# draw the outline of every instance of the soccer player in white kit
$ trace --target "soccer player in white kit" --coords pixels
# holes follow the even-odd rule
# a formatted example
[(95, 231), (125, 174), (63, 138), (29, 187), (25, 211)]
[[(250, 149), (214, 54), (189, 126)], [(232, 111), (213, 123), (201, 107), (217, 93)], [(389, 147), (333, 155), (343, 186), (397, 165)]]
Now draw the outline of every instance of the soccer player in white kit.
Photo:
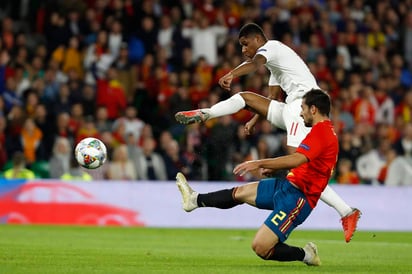
[[(219, 84), (229, 91), (233, 78), (248, 74), (255, 71), (263, 65), (270, 71), (268, 98), (252, 92), (240, 92), (227, 99), (216, 104), (209, 108), (178, 112), (175, 117), (178, 122), (186, 124), (201, 122), (214, 118), (235, 113), (245, 108), (257, 113), (246, 125), (245, 129), (248, 134), (252, 133), (254, 127), (260, 117), (264, 117), (275, 126), (287, 131), (287, 144), (290, 152), (294, 151), (311, 129), (306, 127), (300, 114), (303, 95), (310, 90), (319, 88), (314, 77), (305, 63), (291, 48), (276, 40), (268, 40), (260, 27), (252, 22), (243, 26), (239, 33), (239, 42), (242, 47), (242, 52), (248, 59), (220, 79)], [(358, 209), (351, 207), (328, 185), (321, 195), (321, 200), (336, 210), (340, 214), (346, 242), (350, 241), (356, 229), (357, 223), (361, 213)], [(275, 100), (282, 89), (287, 95), (285, 102)]]

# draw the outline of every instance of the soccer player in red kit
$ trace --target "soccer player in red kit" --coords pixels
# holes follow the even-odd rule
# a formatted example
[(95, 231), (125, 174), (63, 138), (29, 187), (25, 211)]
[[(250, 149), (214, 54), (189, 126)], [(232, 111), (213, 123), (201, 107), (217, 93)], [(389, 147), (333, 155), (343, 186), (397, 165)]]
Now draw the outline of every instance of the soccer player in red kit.
[(257, 232), (251, 246), (257, 255), (266, 260), (289, 261), (302, 261), (308, 265), (321, 265), (316, 245), (310, 241), (304, 248), (291, 246), (284, 243), (292, 231), (306, 219), (316, 205), (322, 192), (326, 186), (336, 164), (339, 147), (338, 140), (329, 117), (330, 107), (330, 97), (323, 91), (316, 88), (303, 95), (301, 115), (307, 127), (313, 127), (292, 155), (243, 162), (234, 168), (234, 173), (240, 175), (260, 169), (263, 174), (269, 174), (276, 170), (285, 169), (291, 170), (286, 178), (267, 178), (232, 188), (204, 194), (199, 194), (190, 187), (182, 173), (177, 174), (177, 185), (182, 195), (183, 203), (183, 209), (188, 212), (200, 207), (214, 207), (223, 209), (230, 208), (243, 203), (262, 209), (268, 209), (272, 211)]

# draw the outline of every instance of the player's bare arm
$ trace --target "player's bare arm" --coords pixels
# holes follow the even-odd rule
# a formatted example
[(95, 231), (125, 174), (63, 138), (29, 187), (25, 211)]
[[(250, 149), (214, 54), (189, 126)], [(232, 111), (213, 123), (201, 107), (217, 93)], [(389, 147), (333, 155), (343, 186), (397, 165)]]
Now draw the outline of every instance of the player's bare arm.
[(285, 169), (292, 169), (309, 161), (306, 156), (300, 153), (295, 153), (293, 154), (279, 157), (275, 158), (270, 158), (257, 160), (249, 161), (244, 162), (236, 166), (233, 171), (233, 174), (243, 176), (248, 172), (256, 170), (260, 168), (273, 170), (273, 171)]
[(227, 90), (230, 90), (230, 86), (233, 79), (250, 73), (255, 71), (262, 65), (266, 63), (266, 58), (261, 55), (257, 55), (252, 59), (244, 62), (225, 75), (219, 79), (219, 85), (223, 88)]

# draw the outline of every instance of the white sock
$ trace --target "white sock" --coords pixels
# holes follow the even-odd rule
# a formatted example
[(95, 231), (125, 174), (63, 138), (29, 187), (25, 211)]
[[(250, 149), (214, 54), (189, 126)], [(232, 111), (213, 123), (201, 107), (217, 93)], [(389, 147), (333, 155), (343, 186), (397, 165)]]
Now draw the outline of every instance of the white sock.
[(352, 209), (334, 190), (328, 185), (324, 190), (321, 195), (320, 199), (328, 205), (332, 207), (338, 212), (341, 217), (343, 217), (350, 213)]
[(204, 109), (201, 110), (206, 112), (210, 115), (209, 119), (219, 117), (236, 113), (242, 109), (246, 106), (246, 104), (244, 100), (240, 94), (236, 94), (226, 100), (219, 102), (211, 107), (212, 108)]

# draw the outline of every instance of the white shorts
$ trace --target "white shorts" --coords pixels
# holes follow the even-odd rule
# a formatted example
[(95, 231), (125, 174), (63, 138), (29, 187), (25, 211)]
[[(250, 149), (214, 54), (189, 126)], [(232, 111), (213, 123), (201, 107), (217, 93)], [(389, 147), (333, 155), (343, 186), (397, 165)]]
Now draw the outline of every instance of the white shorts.
[(289, 103), (280, 102), (275, 100), (272, 100), (269, 106), (267, 118), (273, 125), (279, 128), (286, 130), (287, 134), (287, 145), (293, 147), (298, 147), (299, 145), (309, 132), (310, 132), (311, 128), (304, 125), (303, 117), (300, 117), (302, 99), (298, 98)]

